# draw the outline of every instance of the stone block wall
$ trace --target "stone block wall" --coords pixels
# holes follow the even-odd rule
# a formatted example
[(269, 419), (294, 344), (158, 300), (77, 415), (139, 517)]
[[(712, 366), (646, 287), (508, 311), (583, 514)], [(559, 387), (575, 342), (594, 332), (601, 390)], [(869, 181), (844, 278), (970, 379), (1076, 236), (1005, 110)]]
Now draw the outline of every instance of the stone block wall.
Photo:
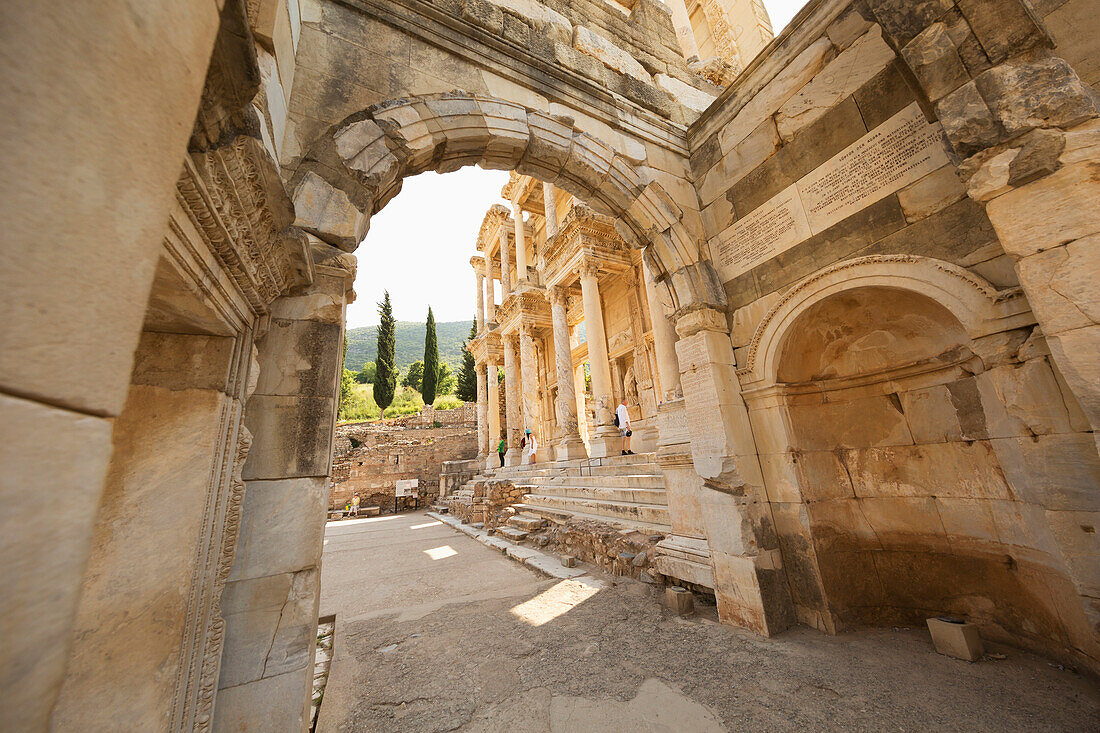
[[(341, 508), (358, 492), (363, 506), (379, 506), (383, 512), (393, 512), (395, 489), (397, 480), (417, 479), (419, 488), (419, 506), (432, 504), (440, 494), (440, 482), (445, 462), (477, 458), (476, 428), (467, 426), (465, 418), (468, 408), (451, 411), (429, 411), (403, 421), (407, 424), (377, 423), (358, 423), (339, 425), (336, 432), (330, 507)], [(436, 417), (458, 423), (448, 427), (431, 427)], [(412, 507), (412, 501), (400, 503), (398, 508)]]
[[(1094, 362), (1096, 319), (1088, 316), (1097, 290), (1070, 273), (1089, 271), (1097, 224), (1073, 213), (1096, 209), (1097, 193), (1084, 161), (1095, 150), (1096, 114), (1095, 33), (1070, 34), (1063, 21), (1071, 3), (978, 2), (861, 0), (814, 5), (690, 127), (691, 160), (709, 252), (727, 301), (711, 316), (684, 314), (677, 325), (685, 398), (694, 408), (718, 402), (713, 435), (690, 437), (694, 466), (707, 481), (740, 485), (746, 501), (703, 491), (679, 515), (700, 519), (683, 531), (708, 533), (722, 616), (752, 626), (757, 615), (740, 598), (724, 598), (723, 586), (758, 587), (768, 616), (833, 630), (848, 623), (911, 623), (933, 610), (969, 616), (988, 634), (1097, 663), (1100, 603), (1093, 571), (1100, 551), (1094, 531), (1100, 470), (1094, 437), (1099, 400)], [(737, 535), (708, 521), (726, 510), (743, 518)], [(726, 393), (732, 383), (742, 393), (749, 415)]]

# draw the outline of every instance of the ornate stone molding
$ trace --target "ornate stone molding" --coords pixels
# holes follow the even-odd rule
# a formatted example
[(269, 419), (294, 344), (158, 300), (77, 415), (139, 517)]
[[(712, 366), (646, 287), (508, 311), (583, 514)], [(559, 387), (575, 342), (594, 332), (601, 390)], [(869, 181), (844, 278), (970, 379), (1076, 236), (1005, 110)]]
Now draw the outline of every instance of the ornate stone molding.
[(792, 286), (763, 317), (746, 349), (744, 365), (736, 371), (743, 384), (774, 378), (776, 354), (781, 337), (798, 316), (813, 304), (838, 293), (855, 288), (876, 287), (912, 290), (932, 299), (948, 309), (960, 322), (972, 339), (1035, 322), (1019, 287), (999, 290), (982, 278), (965, 269), (941, 260), (914, 255), (872, 255), (839, 262), (817, 271)]
[(725, 313), (712, 308), (698, 308), (686, 311), (678, 317), (675, 328), (680, 338), (686, 338), (704, 330), (728, 333), (729, 329)]

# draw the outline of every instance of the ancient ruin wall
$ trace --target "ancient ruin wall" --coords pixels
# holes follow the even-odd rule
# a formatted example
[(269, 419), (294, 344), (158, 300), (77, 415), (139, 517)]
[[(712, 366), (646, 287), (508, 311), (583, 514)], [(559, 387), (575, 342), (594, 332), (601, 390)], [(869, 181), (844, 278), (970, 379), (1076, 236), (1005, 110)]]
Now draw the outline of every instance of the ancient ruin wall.
[[(440, 477), (445, 462), (475, 458), (477, 453), (476, 424), (466, 417), (468, 405), (457, 410), (425, 412), (408, 419), (383, 423), (356, 423), (338, 426), (336, 432), (330, 503), (331, 508), (343, 507), (358, 492), (363, 506), (378, 506), (384, 513), (394, 511), (395, 488), (398, 480), (418, 479), (420, 506), (434, 502), (440, 491)], [(406, 502), (400, 502), (398, 508), (405, 508)]]

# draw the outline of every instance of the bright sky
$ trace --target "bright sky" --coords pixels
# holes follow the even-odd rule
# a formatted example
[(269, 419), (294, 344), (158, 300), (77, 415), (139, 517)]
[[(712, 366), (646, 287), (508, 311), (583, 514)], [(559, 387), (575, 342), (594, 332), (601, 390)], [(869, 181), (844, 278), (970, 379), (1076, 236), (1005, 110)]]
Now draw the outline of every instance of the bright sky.
[(449, 174), (425, 173), (405, 180), (402, 191), (371, 219), (369, 232), (355, 253), (358, 259), (358, 271), (355, 283), (356, 301), (348, 308), (347, 325), (351, 328), (378, 324), (377, 305), (388, 288), (396, 319), (406, 321), (424, 321), (430, 304), (437, 321), (472, 320), (475, 314), (475, 279), (469, 261), (476, 253), (476, 241), (484, 215), (492, 203), (501, 202), (500, 192), (508, 179), (508, 172), (484, 170), (471, 166)]
[[(402, 192), (373, 217), (367, 237), (357, 250), (359, 265), (355, 286), (357, 300), (348, 308), (347, 327), (354, 328), (378, 324), (377, 307), (385, 289), (389, 289), (396, 319), (406, 321), (424, 321), (429, 304), (437, 321), (471, 320), (475, 314), (474, 277), (468, 260), (476, 253), (476, 240), (485, 211), (494, 203), (502, 203), (500, 191), (509, 178), (507, 172), (487, 171), (471, 166), (449, 174), (426, 173), (405, 180)], [(806, 0), (764, 0), (777, 35), (804, 4)]]

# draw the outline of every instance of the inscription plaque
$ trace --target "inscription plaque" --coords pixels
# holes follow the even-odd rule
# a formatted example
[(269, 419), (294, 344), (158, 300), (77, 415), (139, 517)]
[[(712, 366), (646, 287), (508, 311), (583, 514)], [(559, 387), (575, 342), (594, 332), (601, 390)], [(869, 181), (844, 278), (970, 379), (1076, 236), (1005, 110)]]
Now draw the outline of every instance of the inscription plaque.
[(945, 140), (939, 123), (929, 124), (917, 104), (913, 103), (730, 226), (719, 235), (715, 260), (723, 281), (727, 281), (766, 261), (948, 163)]

